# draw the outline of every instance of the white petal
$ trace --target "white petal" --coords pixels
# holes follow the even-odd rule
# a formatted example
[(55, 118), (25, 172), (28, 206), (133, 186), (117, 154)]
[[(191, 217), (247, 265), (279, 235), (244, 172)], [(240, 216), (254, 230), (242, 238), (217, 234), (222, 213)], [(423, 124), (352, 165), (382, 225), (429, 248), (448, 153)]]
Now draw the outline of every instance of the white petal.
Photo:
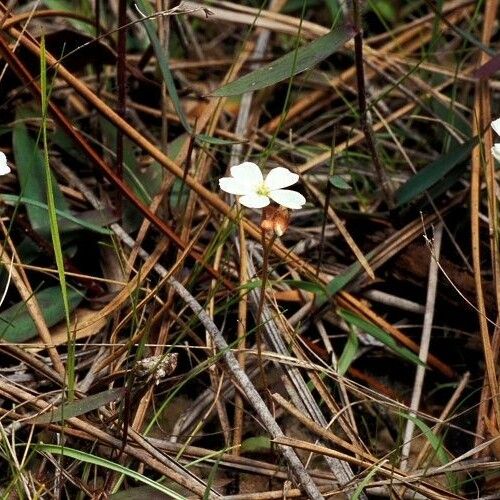
[(261, 170), (259, 166), (252, 162), (242, 162), (244, 163), (231, 167), (231, 175), (239, 180), (243, 184), (251, 186), (257, 186), (262, 184), (263, 180), (263, 176)]
[(224, 191), (231, 194), (238, 195), (244, 195), (253, 192), (250, 185), (245, 184), (238, 179), (231, 177), (224, 177), (219, 180), (219, 187)]
[(294, 184), (299, 180), (299, 176), (288, 169), (283, 167), (276, 167), (271, 170), (266, 177), (265, 181), (265, 185), (271, 190), (275, 190), (290, 186)]
[(496, 143), (498, 144), (494, 144), (494, 145), (491, 149), (491, 151), (495, 159), (500, 162), (500, 143)]
[(256, 193), (251, 193), (253, 194), (248, 194), (239, 198), (239, 203), (244, 206), (250, 208), (262, 208), (270, 204), (270, 199), (266, 196), (260, 195)]
[(303, 195), (295, 191), (291, 190), (280, 189), (278, 190), (272, 191), (269, 195), (270, 198), (277, 203), (287, 208), (292, 209), (300, 209), (307, 202)]
[(495, 120), (491, 123), (491, 125), (492, 127), (497, 134), (500, 135), (500, 118)]
[(11, 170), (7, 163), (7, 159), (5, 154), (4, 153), (0, 151), (0, 175), (5, 175), (11, 172)]

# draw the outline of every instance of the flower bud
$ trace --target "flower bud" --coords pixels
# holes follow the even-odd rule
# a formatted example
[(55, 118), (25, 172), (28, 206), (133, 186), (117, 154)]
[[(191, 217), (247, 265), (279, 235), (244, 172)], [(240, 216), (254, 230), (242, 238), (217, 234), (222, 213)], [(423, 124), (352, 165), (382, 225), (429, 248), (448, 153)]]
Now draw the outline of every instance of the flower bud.
[(274, 235), (279, 238), (285, 233), (288, 227), (290, 218), (288, 209), (281, 206), (276, 207), (270, 205), (264, 208), (260, 225), (263, 230), (270, 236)]

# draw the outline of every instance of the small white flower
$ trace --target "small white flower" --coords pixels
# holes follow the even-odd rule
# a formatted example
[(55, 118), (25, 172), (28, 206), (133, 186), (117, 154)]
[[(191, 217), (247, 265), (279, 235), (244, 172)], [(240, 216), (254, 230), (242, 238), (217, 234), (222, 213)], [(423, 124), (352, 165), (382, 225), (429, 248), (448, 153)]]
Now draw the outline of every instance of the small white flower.
[(295, 191), (286, 189), (282, 189), (296, 183), (300, 179), (298, 175), (283, 167), (277, 167), (272, 169), (264, 179), (260, 167), (254, 163), (250, 162), (245, 162), (241, 164), (231, 167), (231, 177), (224, 177), (219, 180), (219, 185), (222, 190), (231, 194), (239, 196), (239, 202), (244, 206), (250, 208), (262, 208), (270, 204), (270, 199), (283, 206), (290, 209), (300, 209), (307, 202), (303, 195)]
[(11, 170), (7, 163), (7, 159), (5, 154), (4, 153), (0, 151), (0, 175), (5, 175), (11, 172)]
[(500, 135), (500, 118), (499, 118), (495, 120), (491, 123), (491, 125), (492, 127), (497, 134)]
[(493, 155), (496, 160), (500, 162), (500, 143), (496, 143), (498, 144), (494, 144), (494, 145), (491, 149)]
[[(492, 154), (496, 160), (500, 162), (500, 143), (495, 143), (491, 150)], [(500, 135), (500, 118), (495, 120), (490, 124), (495, 132), (499, 135)]]

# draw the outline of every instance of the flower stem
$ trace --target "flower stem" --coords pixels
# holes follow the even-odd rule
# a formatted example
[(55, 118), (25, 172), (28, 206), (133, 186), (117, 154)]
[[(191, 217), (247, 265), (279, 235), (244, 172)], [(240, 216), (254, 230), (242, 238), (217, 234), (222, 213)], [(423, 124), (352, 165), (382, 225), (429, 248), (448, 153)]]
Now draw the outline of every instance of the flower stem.
[(256, 341), (259, 367), (261, 382), (263, 389), (268, 386), (263, 366), (262, 353), (262, 326), (261, 322), (264, 303), (269, 270), (269, 256), (270, 250), (276, 238), (274, 233), (268, 241), (266, 241), (266, 231), (261, 227), (261, 234), (263, 253), (263, 260), (260, 295), (256, 319)]

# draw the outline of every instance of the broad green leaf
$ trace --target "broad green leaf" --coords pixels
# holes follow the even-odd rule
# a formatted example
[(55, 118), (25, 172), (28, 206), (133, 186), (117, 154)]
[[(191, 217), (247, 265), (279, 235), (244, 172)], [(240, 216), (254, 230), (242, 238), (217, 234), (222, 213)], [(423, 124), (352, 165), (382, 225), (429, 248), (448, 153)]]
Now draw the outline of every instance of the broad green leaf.
[(343, 318), (348, 324), (356, 326), (380, 341), (396, 354), (406, 360), (418, 365), (424, 365), (424, 363), (420, 360), (418, 356), (408, 349), (397, 344), (396, 340), (382, 329), (370, 322), (344, 309), (339, 309), (338, 312), (339, 316)]
[(29, 423), (38, 424), (47, 424), (64, 420), (84, 414), (106, 405), (111, 402), (123, 397), (125, 393), (125, 388), (121, 387), (103, 391), (103, 392), (80, 399), (67, 402), (61, 407), (55, 408), (29, 419)]
[[(187, 132), (191, 132), (191, 128), (188, 121), (177, 93), (173, 77), (165, 51), (161, 44), (156, 32), (156, 27), (152, 19), (147, 19), (143, 19), (143, 24), (156, 56), (162, 76), (166, 86), (173, 105), (182, 124)], [(147, 15), (151, 15), (154, 13), (151, 4), (143, 0), (136, 0), (141, 12)]]
[(337, 370), (340, 375), (344, 375), (352, 363), (358, 351), (358, 346), (359, 344), (357, 336), (355, 332), (351, 327), (349, 330), (347, 341), (340, 358), (338, 362)]
[(339, 175), (332, 175), (329, 180), (331, 184), (335, 187), (339, 189), (345, 190), (349, 190), (352, 189), (350, 185)]
[(36, 451), (60, 455), (108, 469), (124, 475), (134, 480), (147, 485), (175, 500), (185, 500), (185, 497), (177, 493), (173, 490), (165, 486), (158, 481), (153, 480), (145, 476), (114, 461), (109, 460), (78, 450), (63, 446), (47, 444), (34, 445)]
[[(398, 412), (399, 415), (411, 421), (419, 428), (431, 445), (438, 459), (441, 463), (443, 465), (447, 464), (451, 459), (443, 444), (442, 438), (436, 436), (430, 427), (425, 424), (422, 420), (411, 414)], [(458, 491), (458, 478), (453, 472), (446, 472), (447, 481), (451, 489), (454, 491)]]
[[(32, 319), (24, 302), (20, 302), (10, 307), (0, 314), (0, 338), (8, 342), (24, 342), (37, 336), (38, 334), (36, 327)], [(60, 286), (55, 286), (43, 290), (34, 294), (37, 300), (46, 323), (49, 328), (65, 318), (65, 311)], [(68, 300), (70, 310), (74, 310), (84, 298), (81, 293), (71, 288), (68, 288)]]
[(421, 170), (411, 178), (400, 188), (395, 192), (396, 201), (398, 207), (413, 201), (442, 179), (454, 168), (461, 163), (470, 155), (473, 148), (478, 142), (478, 136), (459, 146), (442, 156)]
[[(31, 116), (26, 110), (21, 110), (17, 112), (15, 124), (13, 128), (13, 147), (16, 166), (18, 170), (18, 176), (21, 188), (21, 195), (26, 198), (46, 205), (47, 199), (47, 182), (43, 153), (39, 148), (36, 142), (29, 133), (25, 124), (25, 119)], [(47, 210), (33, 205), (27, 205), (26, 210), (31, 224), (34, 230), (47, 237), (50, 235), (50, 222), (47, 216)], [(68, 213), (69, 209), (53, 175), (51, 175), (53, 188), (54, 200), (56, 209)]]
[(305, 45), (246, 75), (217, 89), (212, 95), (219, 97), (238, 95), (264, 88), (282, 81), (309, 69), (328, 57), (341, 48), (355, 33), (353, 27), (348, 25), (343, 25), (335, 28), (326, 35)]
[[(85, 229), (101, 234), (107, 235), (112, 234), (111, 230), (102, 227), (75, 216), (68, 212), (56, 209), (56, 213), (59, 217), (73, 223), (71, 224), (64, 224), (62, 220), (60, 223), (62, 233), (73, 230), (76, 228)], [(5, 194), (6, 195), (0, 195), (0, 198), (6, 203), (15, 204), (19, 203), (41, 208), (47, 212), (48, 208), (47, 204), (34, 200), (29, 199), (25, 197)], [(109, 214), (102, 211), (96, 212), (91, 210), (93, 217), (98, 218), (100, 215), (103, 219), (103, 223), (109, 223), (113, 222)]]

